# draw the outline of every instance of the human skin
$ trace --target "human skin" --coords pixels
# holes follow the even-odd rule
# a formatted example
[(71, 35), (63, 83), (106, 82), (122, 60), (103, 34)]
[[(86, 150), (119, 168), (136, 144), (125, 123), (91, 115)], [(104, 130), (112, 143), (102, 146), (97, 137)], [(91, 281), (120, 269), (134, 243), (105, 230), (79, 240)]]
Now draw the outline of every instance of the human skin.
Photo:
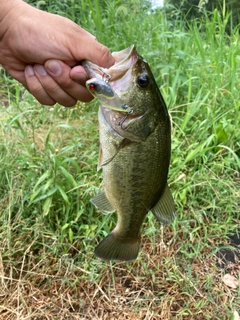
[(75, 105), (78, 99), (85, 102), (91, 101), (92, 97), (85, 87), (85, 83), (88, 77), (83, 67), (77, 64), (83, 59), (87, 59), (100, 66), (108, 68), (114, 64), (114, 60), (109, 49), (97, 41), (95, 37), (69, 19), (42, 11), (29, 5), (21, 0), (0, 0), (0, 63), (12, 77), (19, 81), (40, 103), (47, 105), (53, 105), (57, 102), (62, 105), (68, 107)]

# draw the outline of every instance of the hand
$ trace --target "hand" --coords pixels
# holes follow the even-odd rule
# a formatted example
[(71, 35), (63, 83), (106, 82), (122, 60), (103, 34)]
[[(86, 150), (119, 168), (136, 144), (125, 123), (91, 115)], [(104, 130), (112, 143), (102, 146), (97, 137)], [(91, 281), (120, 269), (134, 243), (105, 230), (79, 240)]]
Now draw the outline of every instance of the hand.
[(96, 38), (70, 20), (60, 16), (51, 14), (34, 8), (22, 1), (18, 0), (5, 1), (0, 0), (1, 9), (0, 18), (0, 62), (10, 75), (21, 83), (37, 98), (40, 103), (48, 105), (52, 105), (57, 102), (65, 106), (71, 106), (75, 104), (77, 100), (85, 101), (90, 101), (92, 97), (85, 87), (85, 82), (88, 76), (82, 66), (76, 66), (79, 61), (87, 59), (103, 67), (109, 67), (114, 64), (114, 60), (108, 48), (97, 42)]

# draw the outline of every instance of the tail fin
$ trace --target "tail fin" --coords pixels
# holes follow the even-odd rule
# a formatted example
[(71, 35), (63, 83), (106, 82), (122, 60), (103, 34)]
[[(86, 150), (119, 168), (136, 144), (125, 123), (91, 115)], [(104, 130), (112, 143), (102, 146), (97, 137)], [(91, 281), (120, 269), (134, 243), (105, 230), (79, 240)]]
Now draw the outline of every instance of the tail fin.
[(140, 243), (140, 239), (138, 238), (134, 241), (129, 242), (125, 242), (118, 240), (113, 231), (105, 238), (103, 239), (95, 249), (95, 252), (94, 252), (96, 256), (105, 260), (114, 260), (127, 261), (136, 259), (139, 251)]

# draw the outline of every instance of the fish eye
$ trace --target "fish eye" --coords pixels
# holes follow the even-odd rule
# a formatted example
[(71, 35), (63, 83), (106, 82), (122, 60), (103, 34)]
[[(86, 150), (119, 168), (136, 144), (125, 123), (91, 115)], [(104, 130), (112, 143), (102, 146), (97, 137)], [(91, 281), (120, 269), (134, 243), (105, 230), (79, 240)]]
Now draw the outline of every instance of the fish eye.
[(149, 77), (147, 76), (149, 75), (142, 73), (144, 74), (141, 74), (138, 76), (137, 83), (141, 88), (145, 88), (149, 85), (150, 81)]

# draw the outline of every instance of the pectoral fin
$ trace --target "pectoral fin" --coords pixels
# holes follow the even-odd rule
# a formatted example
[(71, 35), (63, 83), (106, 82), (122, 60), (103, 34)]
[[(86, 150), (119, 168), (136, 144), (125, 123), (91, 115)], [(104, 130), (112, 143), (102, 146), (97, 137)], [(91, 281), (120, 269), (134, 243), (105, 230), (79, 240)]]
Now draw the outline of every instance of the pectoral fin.
[(168, 186), (167, 184), (159, 200), (156, 204), (151, 210), (154, 215), (159, 222), (163, 225), (165, 225), (169, 224), (174, 221), (175, 215), (175, 207), (173, 198), (170, 190)]
[(121, 148), (113, 150), (113, 147), (110, 151), (115, 151), (113, 152), (109, 152), (105, 148), (104, 152), (103, 149), (100, 145), (99, 153), (98, 164), (97, 170), (99, 171), (101, 168), (101, 167), (105, 166), (111, 162), (115, 157), (119, 151), (120, 149)]
[(123, 139), (120, 144), (115, 146), (110, 151), (112, 152), (108, 152), (108, 150), (103, 150), (101, 146), (100, 147), (98, 163), (97, 171), (98, 170), (102, 169), (100, 168), (107, 165), (113, 160), (120, 150), (130, 143), (131, 143), (131, 141), (127, 139)]
[(105, 214), (107, 214), (111, 213), (115, 211), (115, 209), (114, 209), (109, 201), (106, 196), (105, 191), (103, 191), (101, 192), (91, 199), (91, 202), (101, 211)]

